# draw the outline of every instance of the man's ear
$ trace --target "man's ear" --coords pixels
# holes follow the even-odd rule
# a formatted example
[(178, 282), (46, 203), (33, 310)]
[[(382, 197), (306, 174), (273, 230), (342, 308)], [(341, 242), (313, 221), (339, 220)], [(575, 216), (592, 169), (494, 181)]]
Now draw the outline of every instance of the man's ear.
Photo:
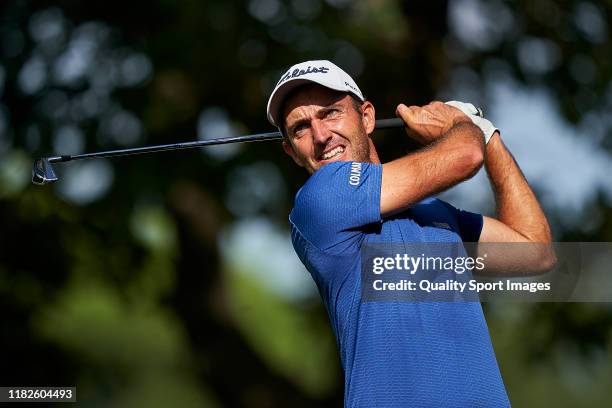
[(375, 108), (370, 101), (363, 102), (361, 107), (362, 113), (362, 122), (367, 135), (370, 136), (375, 129)]
[(283, 149), (287, 155), (291, 156), (291, 157), (298, 166), (303, 167), (304, 167), (300, 160), (299, 159), (290, 143), (286, 140), (284, 139), (282, 142)]

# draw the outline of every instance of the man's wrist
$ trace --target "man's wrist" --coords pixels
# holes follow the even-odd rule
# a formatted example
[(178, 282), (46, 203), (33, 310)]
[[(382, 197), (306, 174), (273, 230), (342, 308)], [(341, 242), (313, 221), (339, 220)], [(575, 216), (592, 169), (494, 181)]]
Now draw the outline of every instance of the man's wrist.
[(453, 117), (453, 122), (451, 126), (451, 128), (461, 124), (464, 123), (473, 123), (471, 119), (467, 116), (469, 115), (463, 115), (459, 116), (459, 115), (454, 118)]
[(452, 127), (447, 134), (448, 135), (453, 134), (457, 135), (461, 135), (460, 137), (465, 139), (469, 139), (475, 143), (477, 143), (482, 149), (486, 148), (485, 140), (484, 139), (483, 134), (479, 127), (473, 123), (470, 119), (464, 117), (463, 120), (458, 120)]
[(499, 133), (499, 129), (498, 129), (487, 119), (481, 116), (482, 115), (482, 111), (478, 109), (473, 105), (469, 103), (462, 102), (456, 101), (450, 101), (445, 103), (456, 108), (463, 112), (475, 125), (479, 127), (483, 134), (487, 144), (495, 132)]
[(503, 153), (503, 151), (505, 148), (499, 133), (498, 131), (495, 131), (489, 141), (485, 146), (485, 163), (487, 163), (491, 160), (498, 160)]

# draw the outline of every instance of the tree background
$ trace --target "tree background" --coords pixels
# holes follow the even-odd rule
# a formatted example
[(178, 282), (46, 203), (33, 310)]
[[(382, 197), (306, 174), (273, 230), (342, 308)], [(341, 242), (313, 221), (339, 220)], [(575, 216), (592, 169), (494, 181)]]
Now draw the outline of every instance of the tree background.
[[(381, 117), (392, 117), (397, 103), (422, 104), (437, 98), (467, 100), (492, 108), (493, 119), (525, 125), (515, 144), (536, 152), (518, 163), (526, 167), (551, 159), (571, 175), (554, 184), (556, 193), (579, 200), (570, 213), (547, 187), (545, 174), (527, 173), (551, 218), (556, 241), (612, 241), (612, 189), (598, 163), (610, 170), (612, 92), (609, 32), (611, 2), (530, 0), (502, 1), (282, 0), (220, 1), (4, 1), (0, 7), (0, 230), (1, 386), (77, 385), (80, 406), (341, 406), (343, 381), (335, 344), (324, 310), (311, 281), (292, 253), (286, 223), (294, 194), (308, 177), (272, 142), (57, 165), (60, 183), (42, 188), (29, 185), (32, 159), (55, 153), (74, 153), (269, 131), (264, 111), (267, 98), (281, 72), (298, 60), (331, 59), (352, 74)], [(484, 304), (491, 335), (511, 401), (516, 406), (608, 406), (611, 400), (612, 310), (608, 303)], [(541, 117), (535, 128), (496, 103), (492, 89), (501, 82), (545, 95), (554, 115)], [(586, 161), (558, 155), (552, 147), (562, 143), (553, 123), (561, 123), (576, 141), (593, 147)], [(410, 146), (402, 132), (384, 131), (375, 140), (385, 160), (405, 153)], [(587, 185), (596, 177), (603, 177), (590, 194), (570, 187)], [(575, 176), (590, 168), (592, 177)], [(544, 147), (536, 141), (549, 133)], [(458, 202), (468, 193), (455, 191)], [(483, 209), (492, 204), (485, 195)]]

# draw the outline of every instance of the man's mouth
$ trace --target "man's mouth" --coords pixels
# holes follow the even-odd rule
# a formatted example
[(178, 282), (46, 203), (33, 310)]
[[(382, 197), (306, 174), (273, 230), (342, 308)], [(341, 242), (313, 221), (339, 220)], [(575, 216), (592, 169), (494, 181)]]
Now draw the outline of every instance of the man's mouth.
[(323, 153), (320, 157), (320, 160), (330, 160), (335, 158), (341, 155), (345, 151), (345, 147), (343, 146), (336, 146), (336, 147), (328, 151)]

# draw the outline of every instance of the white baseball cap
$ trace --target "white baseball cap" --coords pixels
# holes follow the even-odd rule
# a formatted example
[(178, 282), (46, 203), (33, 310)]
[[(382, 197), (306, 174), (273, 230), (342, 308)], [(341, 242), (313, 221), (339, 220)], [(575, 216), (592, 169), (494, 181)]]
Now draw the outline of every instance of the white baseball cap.
[(267, 106), (267, 118), (275, 127), (280, 127), (279, 115), (282, 113), (279, 111), (286, 96), (294, 89), (306, 83), (315, 83), (336, 91), (352, 93), (362, 101), (365, 100), (361, 91), (353, 79), (343, 70), (328, 60), (314, 60), (299, 63), (288, 69), (280, 78), (269, 98)]

